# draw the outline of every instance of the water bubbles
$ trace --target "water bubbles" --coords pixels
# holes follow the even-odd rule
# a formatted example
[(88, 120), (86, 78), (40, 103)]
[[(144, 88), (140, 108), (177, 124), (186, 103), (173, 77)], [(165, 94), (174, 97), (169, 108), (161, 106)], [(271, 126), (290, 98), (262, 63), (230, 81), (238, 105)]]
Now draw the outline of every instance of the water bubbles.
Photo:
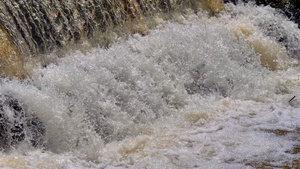
[[(256, 48), (265, 53), (275, 52), (270, 47), (260, 48), (253, 43), (270, 42), (273, 46), (282, 47), (287, 43), (291, 46), (298, 43), (296, 39), (287, 38), (278, 43), (276, 38), (282, 31), (285, 38), (300, 34), (298, 30), (286, 29), (282, 25), (263, 32), (264, 25), (271, 17), (264, 18), (264, 14), (275, 17), (276, 23), (293, 24), (282, 17), (274, 15), (274, 11), (268, 8), (240, 5), (230, 11), (219, 16), (210, 18), (205, 15), (193, 15), (193, 21), (185, 21), (189, 24), (168, 23), (146, 36), (135, 36), (111, 45), (109, 49), (94, 48), (85, 53), (75, 52), (44, 68), (36, 69), (27, 81), (8, 80), (1, 82), (1, 91), (10, 93), (26, 111), (39, 119), (45, 130), (43, 147), (45, 151), (36, 154), (43, 154), (47, 157), (54, 157), (54, 163), (60, 166), (66, 165), (71, 168), (78, 164), (81, 168), (120, 167), (146, 168), (165, 167), (174, 168), (178, 167), (229, 168), (243, 168), (253, 166), (257, 163), (272, 163), (278, 159), (284, 167), (286, 161), (297, 158), (297, 147), (299, 128), (299, 110), (295, 104), (300, 85), (298, 68), (288, 64), (286, 69), (270, 71), (261, 64), (261, 55)], [(23, 118), (28, 115), (13, 116), (18, 107), (10, 106), (7, 110), (7, 118)], [(34, 163), (39, 163), (33, 158), (32, 150), (28, 150), (28, 155), (21, 156)], [(289, 62), (291, 50), (286, 47), (288, 57), (285, 61)], [(26, 124), (34, 133), (39, 129)], [(70, 155), (74, 161), (68, 162)], [(260, 157), (266, 157), (265, 161)]]

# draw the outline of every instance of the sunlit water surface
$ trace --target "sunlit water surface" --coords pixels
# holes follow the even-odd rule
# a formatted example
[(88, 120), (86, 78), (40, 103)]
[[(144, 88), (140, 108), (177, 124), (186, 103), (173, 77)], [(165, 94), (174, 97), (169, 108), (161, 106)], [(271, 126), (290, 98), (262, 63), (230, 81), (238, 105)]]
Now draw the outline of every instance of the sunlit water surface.
[[(27, 111), (38, 117), (45, 126), (44, 144), (42, 148), (36, 148), (29, 145), (26, 140), (10, 150), (0, 154), (0, 166), (10, 168), (156, 168), (249, 168), (257, 166), (291, 166), (299, 161), (300, 109), (296, 100), (288, 102), (293, 96), (300, 97), (300, 85), (298, 61), (300, 57), (300, 31), (295, 24), (271, 8), (246, 5), (233, 6), (229, 4), (225, 13), (217, 17), (209, 17), (202, 10), (196, 15), (191, 13), (181, 24), (172, 22), (163, 24), (146, 36), (135, 35), (127, 40), (120, 40), (108, 49), (95, 48), (86, 53), (75, 52), (42, 69), (35, 70), (31, 78), (24, 82), (2, 79), (0, 91), (5, 94), (15, 96)], [(251, 38), (269, 39), (263, 42), (278, 42), (288, 57), (278, 63), (284, 65), (281, 70), (271, 71), (261, 65), (260, 55), (253, 47), (252, 41), (239, 35), (238, 30), (247, 35), (243, 30), (251, 29)], [(272, 51), (278, 49), (265, 48)]]

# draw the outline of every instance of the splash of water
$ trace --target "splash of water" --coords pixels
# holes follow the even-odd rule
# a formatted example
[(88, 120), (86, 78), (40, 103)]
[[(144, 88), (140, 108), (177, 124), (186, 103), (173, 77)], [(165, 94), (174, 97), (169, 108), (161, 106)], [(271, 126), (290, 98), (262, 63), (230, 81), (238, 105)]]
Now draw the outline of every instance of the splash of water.
[[(217, 17), (210, 17), (206, 11), (199, 11), (196, 16), (192, 10), (182, 24), (172, 22), (164, 24), (143, 37), (137, 34), (126, 40), (120, 40), (108, 49), (95, 48), (85, 53), (78, 51), (60, 59), (56, 64), (52, 64), (45, 68), (36, 69), (30, 78), (24, 81), (1, 79), (1, 93), (13, 96), (33, 115), (41, 121), (45, 128), (43, 150), (32, 147), (24, 141), (8, 154), (1, 153), (0, 164), (5, 167), (18, 166), (31, 166), (37, 168), (41, 165), (53, 167), (80, 168), (111, 168), (115, 167), (150, 168), (164, 167), (175, 168), (230, 168), (268, 165), (276, 167), (296, 166), (300, 155), (297, 150), (299, 131), (299, 107), (289, 105), (288, 100), (299, 93), (299, 69), (296, 63), (300, 32), (296, 25), (271, 8), (240, 4), (236, 6), (227, 4), (227, 12)], [(277, 43), (274, 47), (286, 48), (288, 69), (271, 71), (261, 64), (261, 55), (247, 38), (247, 29), (254, 27), (250, 34), (254, 38), (269, 39), (263, 42)], [(285, 34), (286, 40), (280, 42), (275, 38)], [(236, 36), (233, 26), (242, 32), (242, 36)], [(273, 27), (265, 31), (266, 26)]]

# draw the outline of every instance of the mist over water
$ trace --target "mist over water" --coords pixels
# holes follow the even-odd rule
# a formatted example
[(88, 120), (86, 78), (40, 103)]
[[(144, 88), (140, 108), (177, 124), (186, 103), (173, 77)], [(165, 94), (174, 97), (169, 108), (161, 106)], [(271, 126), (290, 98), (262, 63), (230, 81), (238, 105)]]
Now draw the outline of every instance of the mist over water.
[[(94, 48), (86, 52), (79, 51), (69, 54), (44, 68), (35, 69), (31, 77), (22, 82), (18, 80), (1, 79), (0, 92), (6, 97), (12, 97), (17, 100), (28, 117), (37, 118), (43, 125), (44, 135), (36, 148), (29, 143), (33, 137), (30, 128), (25, 132), (23, 142), (16, 144), (8, 152), (4, 151), (0, 154), (0, 166), (15, 168), (27, 167), (32, 168), (155, 168), (247, 168), (265, 166), (279, 167), (296, 166), (299, 162), (299, 144), (300, 110), (298, 102), (300, 81), (298, 63), (300, 55), (300, 31), (295, 23), (289, 21), (277, 11), (269, 7), (259, 7), (249, 4), (240, 4), (236, 6), (227, 4), (225, 13), (213, 17), (203, 10), (196, 14), (189, 12), (181, 23), (167, 22), (150, 31), (149, 35), (143, 36), (136, 34), (126, 40), (121, 38), (108, 49)], [(7, 119), (23, 121), (25, 117), (19, 118), (12, 115)], [(2, 108), (1, 112), (13, 114), (11, 108)], [(277, 62), (267, 59), (277, 56)], [(275, 71), (269, 70), (273, 64)], [(296, 99), (289, 102), (294, 95)]]

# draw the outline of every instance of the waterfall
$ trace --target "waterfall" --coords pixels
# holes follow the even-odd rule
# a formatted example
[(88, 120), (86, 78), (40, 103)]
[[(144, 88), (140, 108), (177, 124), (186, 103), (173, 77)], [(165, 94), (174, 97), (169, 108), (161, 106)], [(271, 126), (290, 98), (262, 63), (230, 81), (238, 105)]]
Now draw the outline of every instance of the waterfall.
[[(118, 34), (118, 36), (123, 36), (129, 33), (139, 33), (145, 35), (148, 31), (148, 25), (151, 26), (152, 24), (146, 22), (144, 17), (149, 18), (155, 14), (173, 11), (190, 6), (197, 9), (197, 0), (182, 1), (164, 0), (144, 0), (140, 1), (132, 0), (104, 0), (91, 0), (69, 1), (51, 0), (47, 1), (41, 0), (34, 1), (26, 0), (18, 0), (14, 1), (6, 0), (0, 1), (0, 25), (2, 29), (10, 38), (7, 43), (13, 44), (16, 53), (20, 53), (25, 66), (20, 63), (17, 65), (28, 70), (32, 65), (36, 65), (46, 66), (49, 62), (49, 56), (41, 55), (51, 53), (61, 49), (66, 50), (66, 46), (70, 46), (75, 45), (74, 49), (80, 47), (82, 43), (88, 42), (92, 46), (100, 45), (106, 47), (111, 43), (111, 37), (106, 36), (113, 32)], [(7, 76), (11, 75), (5, 70), (1, 71)], [(208, 8), (217, 8), (211, 6)], [(206, 6), (209, 6), (209, 1)]]
[(0, 4), (0, 53), (1, 57), (0, 100), (0, 167), (7, 168), (191, 168), (258, 168), (269, 167), (294, 168), (299, 165), (299, 136), (300, 120), (299, 85), (300, 31), (297, 24), (292, 21), (281, 11), (268, 6), (261, 6), (251, 2), (224, 3), (219, 0), (214, 1), (180, 0), (81, 0), (77, 1), (41, 0), (34, 1), (24, 0), (2, 0)]

